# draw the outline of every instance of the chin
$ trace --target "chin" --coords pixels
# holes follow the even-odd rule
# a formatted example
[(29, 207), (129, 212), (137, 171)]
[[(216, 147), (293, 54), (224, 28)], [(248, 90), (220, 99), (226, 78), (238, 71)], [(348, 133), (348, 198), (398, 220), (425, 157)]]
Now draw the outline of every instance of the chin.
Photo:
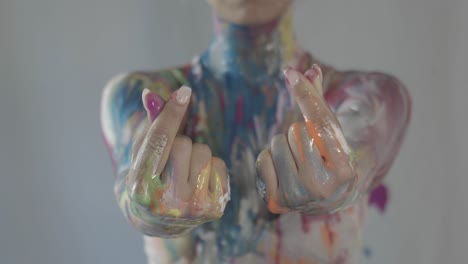
[(230, 0), (232, 1), (225, 0), (225, 2), (217, 0), (210, 0), (216, 14), (221, 18), (229, 22), (239, 24), (247, 25), (264, 24), (270, 22), (279, 17), (286, 11), (292, 2), (292, 0)]
[(264, 24), (272, 21), (279, 17), (282, 13), (283, 12), (275, 13), (268, 13), (261, 10), (263, 9), (257, 8), (250, 8), (252, 9), (244, 10), (240, 10), (237, 12), (229, 14), (227, 16), (225, 19), (232, 23), (248, 25), (253, 25)]

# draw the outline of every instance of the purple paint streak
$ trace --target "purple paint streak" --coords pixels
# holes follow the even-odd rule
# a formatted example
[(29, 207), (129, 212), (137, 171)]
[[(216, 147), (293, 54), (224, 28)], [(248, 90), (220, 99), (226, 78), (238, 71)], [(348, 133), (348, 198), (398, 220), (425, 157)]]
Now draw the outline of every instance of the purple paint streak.
[(369, 204), (370, 206), (374, 206), (381, 212), (379, 213), (384, 213), (386, 209), (389, 197), (389, 193), (388, 189), (385, 185), (381, 184), (382, 185), (377, 186), (371, 193), (369, 197)]

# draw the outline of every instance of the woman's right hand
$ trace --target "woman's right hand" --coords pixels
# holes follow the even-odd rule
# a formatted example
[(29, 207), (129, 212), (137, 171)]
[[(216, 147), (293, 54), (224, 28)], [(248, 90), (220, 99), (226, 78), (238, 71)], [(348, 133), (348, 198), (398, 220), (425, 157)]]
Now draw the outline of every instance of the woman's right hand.
[(133, 214), (140, 218), (146, 227), (142, 227), (145, 234), (154, 236), (171, 237), (179, 235), (202, 223), (215, 220), (220, 218), (229, 199), (230, 193), (227, 169), (223, 160), (212, 156), (211, 150), (207, 145), (195, 143), (187, 136), (178, 135), (191, 98), (191, 89), (184, 86), (174, 92), (166, 102), (158, 95), (145, 88), (142, 95), (143, 103), (147, 113), (150, 125), (134, 143), (131, 165), (126, 181), (127, 192), (132, 203)]

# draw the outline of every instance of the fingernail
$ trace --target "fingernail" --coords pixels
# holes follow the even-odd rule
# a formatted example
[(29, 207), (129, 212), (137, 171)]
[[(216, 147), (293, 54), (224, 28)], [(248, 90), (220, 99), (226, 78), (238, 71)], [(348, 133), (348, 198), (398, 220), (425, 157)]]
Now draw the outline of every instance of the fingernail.
[(318, 77), (321, 84), (322, 80), (322, 73), (320, 67), (316, 64), (314, 64), (304, 75), (310, 82), (314, 83), (317, 77)]
[(186, 104), (189, 100), (192, 92), (192, 89), (186, 86), (182, 86), (177, 92), (176, 97), (177, 102), (182, 105)]
[(149, 90), (149, 89), (145, 88), (143, 91), (142, 95), (142, 99), (144, 107), (146, 110), (150, 121), (154, 121), (160, 113), (163, 107), (164, 103), (164, 101), (157, 95)]
[(283, 72), (284, 75), (288, 86), (293, 87), (297, 85), (299, 83), (300, 79), (298, 72), (290, 67), (287, 67)]
[[(313, 85), (320, 94), (323, 94), (323, 90), (322, 85), (323, 77), (321, 69), (317, 64), (314, 64), (304, 75)], [(315, 82), (318, 81), (318, 83)]]

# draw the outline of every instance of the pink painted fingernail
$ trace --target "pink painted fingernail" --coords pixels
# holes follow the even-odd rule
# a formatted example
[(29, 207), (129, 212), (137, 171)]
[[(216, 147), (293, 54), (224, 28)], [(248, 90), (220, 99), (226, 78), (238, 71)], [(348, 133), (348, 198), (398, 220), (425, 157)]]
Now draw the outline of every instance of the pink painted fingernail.
[(189, 100), (191, 96), (192, 90), (190, 87), (186, 86), (182, 86), (177, 92), (176, 97), (177, 102), (182, 105), (186, 104)]
[(304, 75), (310, 82), (314, 83), (317, 77), (320, 78), (320, 82), (322, 82), (322, 73), (320, 67), (316, 64), (314, 64), (309, 70), (308, 69)]
[(150, 90), (146, 88), (143, 90), (142, 97), (143, 105), (147, 112), (147, 114), (151, 122), (155, 120), (160, 113), (162, 109), (165, 101), (156, 94), (150, 91)]
[(299, 73), (295, 70), (290, 67), (288, 67), (283, 71), (284, 77), (285, 75), (286, 82), (290, 88), (294, 87), (295, 86), (299, 83), (300, 79)]

